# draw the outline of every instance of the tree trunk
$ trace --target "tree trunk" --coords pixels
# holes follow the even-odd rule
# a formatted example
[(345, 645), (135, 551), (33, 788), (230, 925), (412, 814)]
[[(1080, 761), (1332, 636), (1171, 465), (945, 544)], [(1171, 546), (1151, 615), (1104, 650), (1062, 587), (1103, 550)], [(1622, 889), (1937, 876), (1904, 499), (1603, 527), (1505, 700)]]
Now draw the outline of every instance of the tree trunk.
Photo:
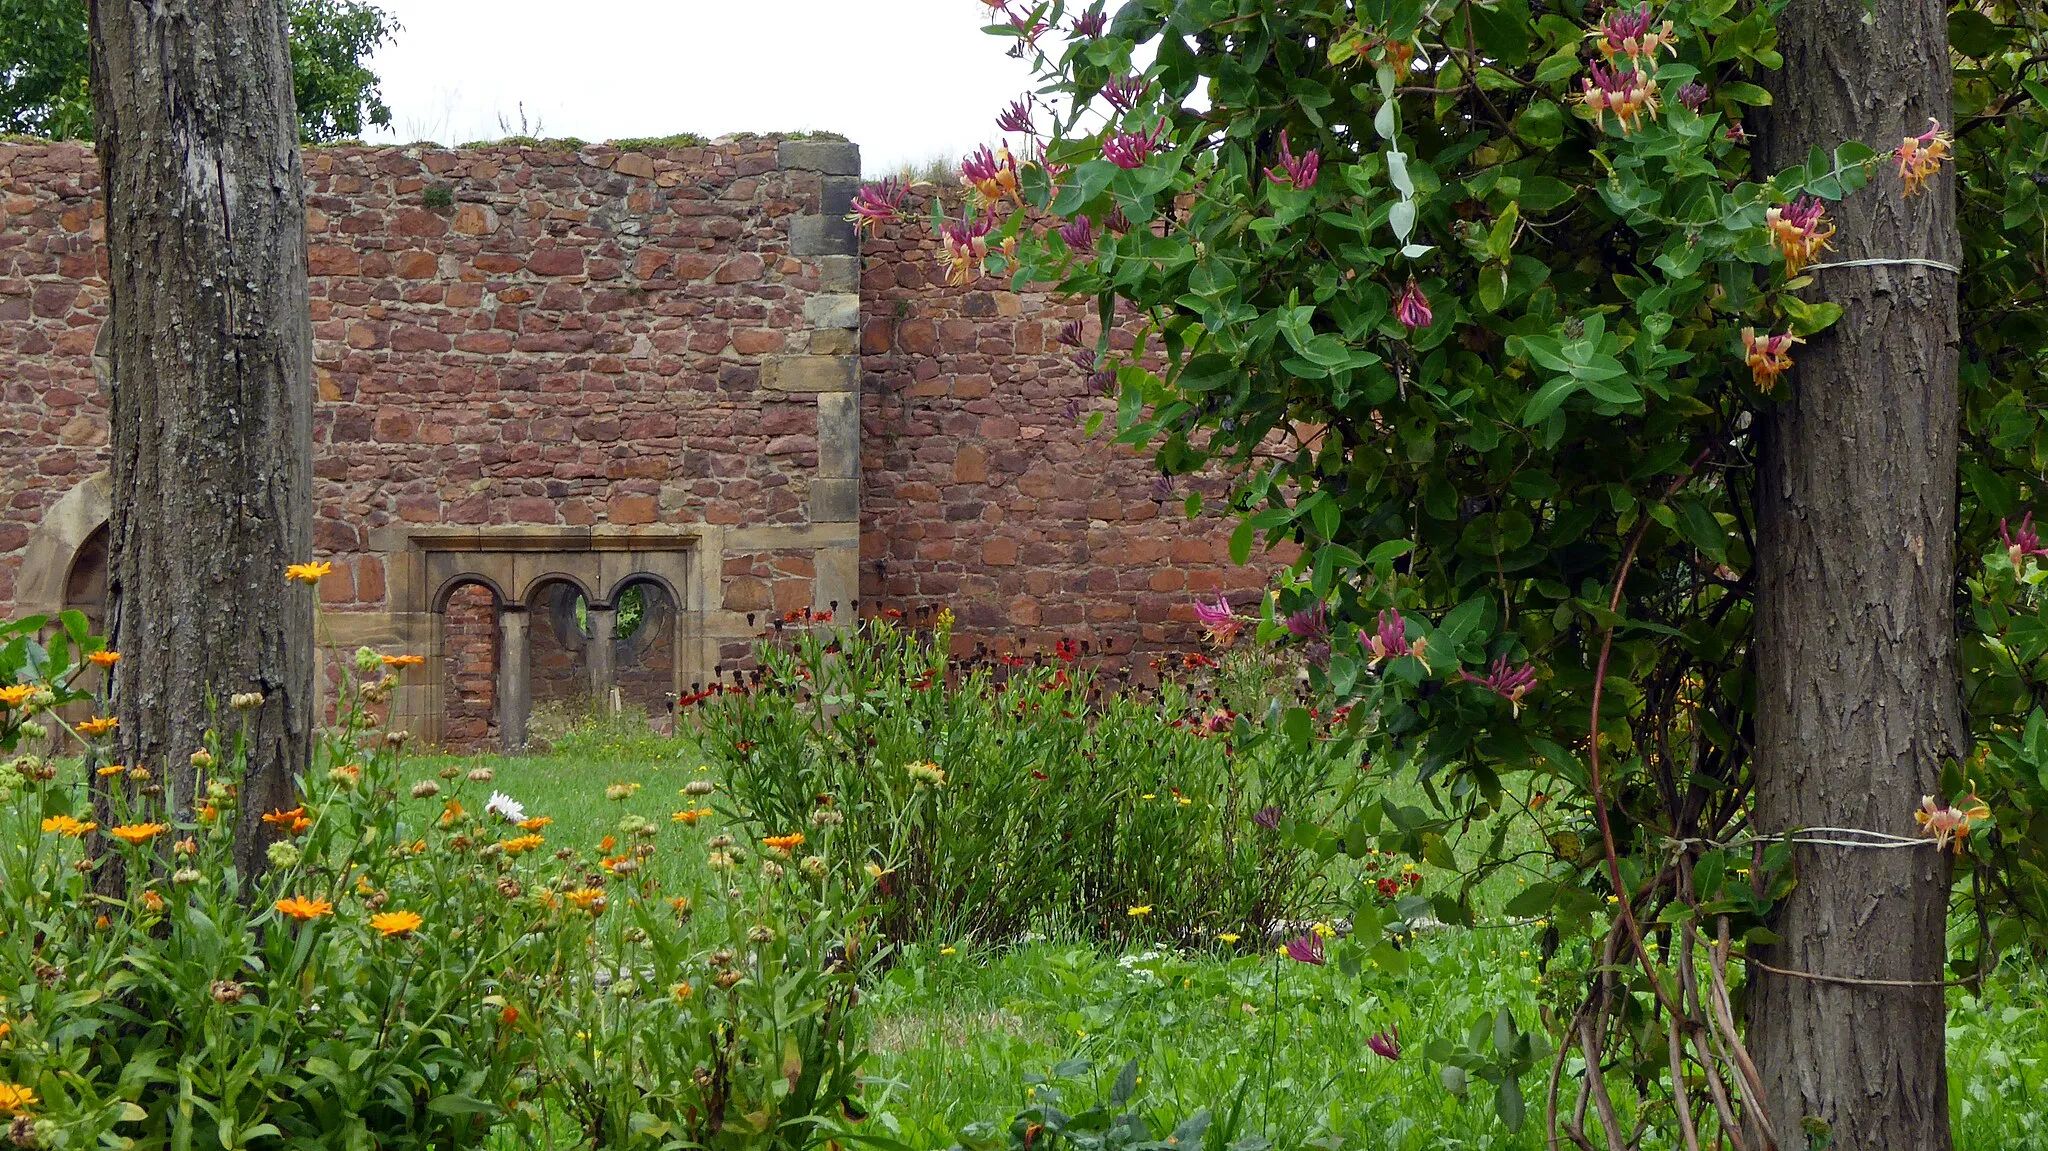
[[(311, 589), (285, 581), (285, 565), (309, 559), (312, 380), (302, 168), (298, 151), (285, 0), (94, 0), (91, 6), (92, 80), (111, 269), (113, 498), (108, 635), (124, 655), (112, 683), (122, 757), (164, 772), (174, 812), (192, 811), (195, 781), (189, 758), (210, 726), (227, 739), (246, 731), (249, 769), (241, 781), (237, 852), (245, 877), (260, 871), (265, 812), (288, 806), (310, 757), (312, 680)], [(262, 692), (259, 709), (230, 711), (233, 693)]]
[[(1911, 835), (1920, 796), (1937, 792), (1942, 762), (1964, 748), (1953, 596), (1958, 419), (1957, 286), (1953, 273), (1920, 265), (1821, 269), (1806, 297), (1841, 305), (1841, 321), (1796, 352), (1789, 392), (1764, 422), (1758, 483), (1757, 760), (1756, 830), (1763, 835), (1821, 824)], [(1831, 1131), (1831, 1147), (1897, 1151), (1950, 1148), (1941, 988), (1855, 986), (1770, 973), (1753, 964), (1750, 1043), (1763, 1073), (1768, 1109), (1783, 1146), (1803, 1149), (1816, 1132)], [(1867, 10), (1862, 0), (1802, 0), (1778, 17), (1783, 68), (1758, 157), (1769, 172), (1804, 162), (1810, 150), (1856, 139), (1884, 151), (1952, 109), (1944, 3), (1890, 0)], [(1755, 952), (1775, 967), (1834, 977), (1937, 982), (1943, 977), (1949, 861), (1931, 847), (1899, 851), (1801, 845), (1795, 851), (1798, 885), (1776, 913), (1781, 944)], [(1925, 258), (1956, 264), (1960, 258), (1952, 177), (1946, 172), (1909, 199), (1886, 159), (1869, 187), (1828, 209), (1839, 228), (1829, 260)]]

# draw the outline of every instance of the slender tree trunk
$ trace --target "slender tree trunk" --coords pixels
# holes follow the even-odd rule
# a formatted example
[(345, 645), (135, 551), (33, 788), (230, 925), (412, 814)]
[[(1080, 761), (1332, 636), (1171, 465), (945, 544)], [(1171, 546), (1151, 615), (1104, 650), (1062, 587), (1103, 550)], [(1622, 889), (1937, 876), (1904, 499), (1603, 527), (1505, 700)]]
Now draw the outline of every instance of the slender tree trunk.
[[(1956, 277), (1921, 265), (1822, 269), (1807, 297), (1841, 305), (1841, 322), (1796, 351), (1790, 393), (1765, 422), (1759, 476), (1756, 826), (1762, 835), (1817, 824), (1912, 835), (1920, 796), (1936, 792), (1942, 763), (1964, 747), (1953, 595), (1958, 418)], [(1854, 986), (1771, 973), (1752, 964), (1751, 1034), (1773, 1122), (1785, 1148), (1803, 1148), (1824, 1129), (1844, 1151), (1944, 1151), (1951, 1146), (1944, 1048), (1945, 1000), (1939, 987)], [(1883, 151), (1951, 114), (1945, 4), (1921, 0), (1798, 0), (1778, 18), (1785, 69), (1775, 79), (1775, 106), (1761, 137), (1760, 160), (1772, 171), (1804, 162), (1811, 149), (1857, 139)], [(1804, 845), (1795, 850), (1798, 882), (1773, 924), (1783, 943), (1755, 951), (1772, 966), (1827, 976), (1936, 982), (1942, 978), (1950, 863), (1932, 848), (1876, 850)], [(1946, 172), (1909, 200), (1887, 162), (1868, 188), (1829, 208), (1839, 227), (1831, 260), (1919, 257), (1955, 264), (1960, 258), (1952, 178)]]
[[(260, 870), (264, 812), (288, 805), (311, 750), (312, 647), (310, 589), (285, 583), (284, 566), (309, 558), (312, 380), (302, 170), (297, 144), (286, 0), (92, 0), (92, 76), (98, 152), (104, 179), (110, 263), (114, 509), (110, 540), (109, 633), (123, 654), (112, 685), (123, 756), (164, 772), (173, 810), (192, 810), (195, 781), (189, 758), (210, 726), (229, 738), (246, 729), (250, 761), (241, 789), (237, 850), (245, 876)], [(232, 694), (262, 692), (260, 709), (230, 711)]]

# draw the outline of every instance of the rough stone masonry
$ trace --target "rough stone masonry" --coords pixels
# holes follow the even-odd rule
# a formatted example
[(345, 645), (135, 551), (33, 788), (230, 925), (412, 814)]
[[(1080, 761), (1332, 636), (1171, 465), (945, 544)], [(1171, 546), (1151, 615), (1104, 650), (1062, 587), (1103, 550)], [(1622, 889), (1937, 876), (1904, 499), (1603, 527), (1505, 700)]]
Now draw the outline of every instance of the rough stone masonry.
[[(535, 700), (614, 693), (651, 711), (742, 661), (763, 627), (791, 612), (952, 607), (962, 649), (1040, 650), (1067, 636), (1140, 669), (1152, 652), (1193, 642), (1192, 594), (1259, 588), (1264, 575), (1228, 564), (1224, 521), (1184, 518), (1185, 487), (1162, 483), (1141, 455), (1082, 434), (1085, 413), (1108, 405), (1055, 339), (1084, 309), (995, 281), (945, 286), (923, 225), (910, 222), (863, 243), (843, 217), (860, 178), (854, 144), (760, 138), (653, 151), (346, 147), (308, 151), (309, 263), (317, 365), (316, 550), (337, 569), (322, 585), (321, 643), (337, 654), (363, 644), (427, 654), (432, 671), (400, 691), (398, 714), (417, 734), (455, 744), (519, 743)], [(107, 513), (105, 368), (93, 353), (107, 305), (97, 162), (87, 146), (0, 142), (0, 613), (102, 608)], [(617, 623), (622, 608), (643, 629), (627, 636)]]

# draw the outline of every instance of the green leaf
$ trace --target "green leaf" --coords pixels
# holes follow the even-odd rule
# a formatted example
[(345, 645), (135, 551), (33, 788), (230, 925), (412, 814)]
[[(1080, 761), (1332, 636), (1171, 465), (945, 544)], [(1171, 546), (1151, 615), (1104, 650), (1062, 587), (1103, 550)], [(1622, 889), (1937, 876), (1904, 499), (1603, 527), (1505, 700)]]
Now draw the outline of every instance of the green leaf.
[(1732, 81), (1718, 85), (1717, 92), (1738, 103), (1755, 106), (1767, 106), (1772, 104), (1771, 94), (1760, 86), (1742, 81)]

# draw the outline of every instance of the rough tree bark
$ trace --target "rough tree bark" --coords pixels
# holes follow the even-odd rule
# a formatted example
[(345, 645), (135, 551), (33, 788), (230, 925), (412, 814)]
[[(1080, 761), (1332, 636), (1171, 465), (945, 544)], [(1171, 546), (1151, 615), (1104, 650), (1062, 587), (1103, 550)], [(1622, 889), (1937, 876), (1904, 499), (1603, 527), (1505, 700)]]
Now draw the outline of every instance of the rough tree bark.
[[(312, 378), (303, 189), (287, 38), (290, 26), (286, 0), (94, 0), (91, 6), (92, 82), (110, 261), (114, 510), (110, 538), (109, 635), (123, 655), (112, 685), (125, 761), (165, 771), (171, 808), (183, 814), (193, 807), (194, 775), (188, 758), (210, 725), (227, 735), (247, 724), (250, 769), (242, 782), (237, 854), (246, 876), (260, 869), (264, 812), (287, 805), (310, 756), (312, 679), (311, 590), (284, 582), (285, 565), (309, 558)], [(261, 691), (263, 706), (245, 714), (228, 710), (230, 695)]]
[[(1942, 761), (1964, 748), (1953, 596), (1958, 419), (1957, 284), (1952, 273), (1917, 265), (1822, 269), (1808, 298), (1830, 300), (1845, 309), (1839, 324), (1796, 351), (1790, 394), (1765, 422), (1758, 480), (1757, 831), (1827, 824), (1911, 835), (1919, 797), (1937, 791)], [(1751, 1037), (1775, 1127), (1787, 1148), (1801, 1148), (1826, 1123), (1835, 1148), (1946, 1151), (1950, 1144), (1944, 1045), (1944, 995), (1938, 987), (1852, 986), (1773, 974), (1752, 964)], [(1800, 0), (1778, 17), (1784, 63), (1759, 155), (1768, 172), (1803, 162), (1811, 149), (1858, 139), (1883, 152), (1952, 110), (1945, 4), (1926, 0)], [(1773, 925), (1784, 941), (1757, 954), (1775, 967), (1834, 976), (1931, 982), (1942, 979), (1949, 864), (1937, 851), (1800, 846), (1795, 856), (1799, 882)], [(1868, 188), (1829, 208), (1839, 227), (1831, 260), (1921, 257), (1956, 264), (1960, 258), (1952, 177), (1946, 172), (1909, 200), (1887, 165)]]

